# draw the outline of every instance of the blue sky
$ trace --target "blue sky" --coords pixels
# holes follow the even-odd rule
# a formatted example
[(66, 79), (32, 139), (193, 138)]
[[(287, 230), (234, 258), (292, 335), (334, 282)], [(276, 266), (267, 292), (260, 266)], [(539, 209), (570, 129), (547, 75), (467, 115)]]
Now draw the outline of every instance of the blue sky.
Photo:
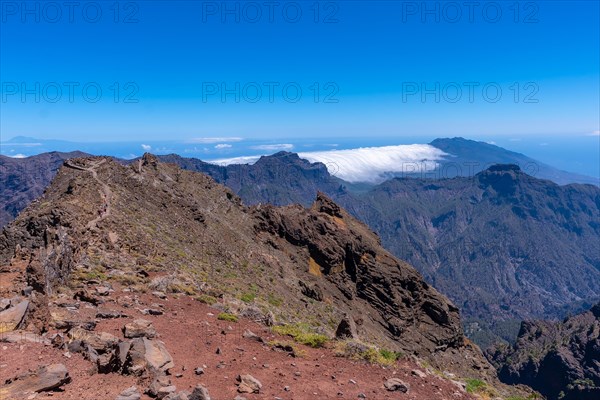
[[(45, 139), (85, 141), (188, 140), (195, 137), (294, 138), (378, 137), (391, 139), (412, 136), (464, 136), (474, 138), (501, 135), (543, 135), (582, 136), (599, 133), (600, 10), (598, 1), (560, 1), (518, 2), (479, 2), (471, 15), (464, 2), (430, 2), (425, 6), (434, 13), (425, 13), (421, 2), (365, 1), (318, 2), (318, 16), (313, 2), (281, 2), (273, 8), (272, 20), (265, 2), (226, 2), (233, 14), (224, 12), (222, 1), (130, 1), (80, 2), (80, 6), (70, 11), (61, 1), (57, 10), (40, 2), (27, 3), (28, 14), (20, 2), (2, 2), (0, 66), (2, 89), (0, 124), (2, 140), (21, 135)], [(239, 92), (239, 103), (231, 93), (222, 98), (222, 87)], [(263, 14), (257, 22), (252, 22), (259, 10)], [(73, 99), (69, 99), (69, 84), (73, 89)], [(433, 91), (423, 97), (423, 88)], [(302, 16), (292, 23), (300, 9)]]

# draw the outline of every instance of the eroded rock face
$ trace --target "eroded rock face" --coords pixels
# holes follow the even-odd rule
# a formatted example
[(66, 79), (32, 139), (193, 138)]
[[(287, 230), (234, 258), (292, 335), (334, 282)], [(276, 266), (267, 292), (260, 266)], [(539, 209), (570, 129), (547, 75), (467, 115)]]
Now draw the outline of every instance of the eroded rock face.
[[(463, 336), (458, 310), (452, 303), (424, 282), (418, 273), (409, 265), (396, 259), (381, 247), (377, 236), (366, 226), (355, 220), (323, 194), (319, 194), (311, 210), (295, 206), (279, 208), (273, 207), (262, 207), (256, 211), (257, 224), (256, 229), (282, 238), (290, 245), (303, 247), (308, 250), (305, 257), (306, 268), (319, 282), (325, 296), (337, 297), (340, 293), (350, 315), (360, 316), (362, 307), (373, 307), (377, 312), (376, 323), (385, 329), (390, 337), (394, 338), (404, 345), (404, 349), (422, 354), (442, 348), (460, 348), (463, 344)], [(303, 283), (300, 288), (306, 293), (308, 285)]]
[(570, 400), (590, 400), (600, 398), (600, 304), (597, 304), (589, 311), (570, 318), (562, 322), (535, 321), (522, 323), (517, 342), (512, 347), (500, 346), (490, 352), (489, 356), (498, 368), (501, 380), (511, 384), (523, 383), (532, 387), (551, 400), (561, 399)]

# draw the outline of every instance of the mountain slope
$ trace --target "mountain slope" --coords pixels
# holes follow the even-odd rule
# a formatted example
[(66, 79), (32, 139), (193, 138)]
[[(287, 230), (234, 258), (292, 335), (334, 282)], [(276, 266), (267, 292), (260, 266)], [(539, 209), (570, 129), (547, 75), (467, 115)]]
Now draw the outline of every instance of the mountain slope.
[(485, 376), (492, 380), (494, 374), (477, 349), (465, 342), (457, 308), (423, 280), (411, 266), (396, 259), (380, 246), (378, 238), (364, 225), (354, 219), (322, 194), (309, 210), (296, 206), (277, 208), (272, 206), (244, 207), (237, 196), (205, 175), (182, 170), (174, 165), (160, 163), (154, 156), (147, 156), (128, 167), (106, 158), (72, 159), (62, 168), (42, 199), (35, 202), (4, 230), (0, 242), (0, 262), (26, 263), (26, 281), (37, 294), (30, 323), (43, 331), (50, 320), (43, 304), (63, 285), (76, 284), (78, 277), (97, 277), (131, 284), (144, 283), (143, 275), (153, 271), (168, 275), (167, 288), (192, 293), (204, 293), (251, 301), (263, 312), (272, 313), (277, 321), (307, 323), (326, 332), (332, 332), (342, 318), (354, 319), (361, 340), (428, 359), (434, 365), (466, 375)]
[(451, 178), (457, 176), (471, 177), (475, 174), (480, 172), (495, 164), (516, 164), (525, 172), (537, 178), (550, 180), (560, 185), (576, 183), (600, 185), (600, 179), (560, 170), (519, 153), (508, 150), (493, 144), (456, 137), (457, 138), (442, 138), (431, 141), (431, 145), (449, 154), (445, 159), (439, 162), (439, 178)]
[(25, 158), (13, 158), (0, 155), (0, 200), (2, 206), (0, 209), (0, 227), (4, 226), (15, 218), (21, 210), (25, 208), (30, 202), (40, 196), (53, 178), (60, 167), (66, 159), (77, 157), (86, 156), (81, 152), (73, 152), (67, 153), (55, 152), (51, 152)]
[[(577, 307), (600, 297), (600, 202), (600, 188), (588, 185), (559, 186), (549, 181), (540, 180), (523, 173), (517, 166), (494, 166), (472, 178), (458, 178), (436, 181), (409, 179), (395, 179), (378, 186), (361, 198), (370, 207), (356, 210), (355, 215), (381, 235), (383, 243), (392, 253), (416, 266), (434, 286), (454, 299), (466, 317), (486, 323), (537, 318), (553, 318), (565, 313), (569, 307)], [(475, 325), (472, 334), (476, 336), (479, 328)]]
[(506, 382), (527, 384), (538, 390), (550, 400), (594, 400), (600, 398), (600, 303), (586, 312), (569, 318), (561, 322), (535, 321), (522, 323), (518, 339), (514, 346), (500, 346), (490, 356), (499, 369), (501, 379)]

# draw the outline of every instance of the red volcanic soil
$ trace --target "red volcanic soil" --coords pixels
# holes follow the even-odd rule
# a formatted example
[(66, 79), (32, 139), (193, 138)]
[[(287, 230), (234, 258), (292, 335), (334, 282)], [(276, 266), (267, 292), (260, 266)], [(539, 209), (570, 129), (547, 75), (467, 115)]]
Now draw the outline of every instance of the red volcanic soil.
[[(148, 294), (135, 294), (118, 291), (108, 296), (100, 308), (120, 311), (128, 316), (122, 318), (97, 320), (96, 332), (108, 332), (123, 339), (121, 328), (135, 318), (143, 318), (151, 321), (174, 360), (175, 366), (170, 372), (172, 383), (180, 390), (190, 390), (199, 383), (207, 387), (213, 400), (233, 400), (237, 394), (236, 377), (240, 374), (251, 374), (263, 384), (260, 394), (239, 394), (248, 400), (257, 399), (359, 399), (361, 394), (368, 399), (404, 399), (421, 400), (470, 399), (474, 398), (453, 383), (428, 372), (411, 360), (402, 360), (390, 368), (335, 356), (331, 348), (316, 349), (298, 345), (305, 353), (298, 358), (287, 353), (242, 336), (244, 330), (250, 330), (267, 341), (291, 342), (291, 338), (277, 335), (262, 325), (243, 319), (236, 323), (217, 320), (218, 311), (187, 296), (169, 297), (163, 300)], [(0, 343), (0, 383), (43, 364), (64, 363), (73, 381), (63, 387), (63, 391), (40, 393), (34, 398), (92, 400), (113, 400), (124, 389), (136, 384), (143, 392), (148, 382), (137, 382), (137, 377), (96, 373), (91, 363), (80, 354), (70, 354), (49, 345), (23, 342), (19, 343)], [(410, 392), (404, 393), (387, 391), (382, 384), (393, 376), (410, 385)], [(164, 314), (159, 316), (143, 315), (140, 310), (151, 306), (154, 302), (163, 305)], [(81, 317), (94, 316), (97, 308), (82, 302), (78, 312)], [(416, 375), (412, 370), (419, 370), (428, 374), (424, 379)], [(204, 369), (203, 375), (196, 375), (194, 371), (198, 366)], [(141, 399), (150, 399), (145, 394)]]

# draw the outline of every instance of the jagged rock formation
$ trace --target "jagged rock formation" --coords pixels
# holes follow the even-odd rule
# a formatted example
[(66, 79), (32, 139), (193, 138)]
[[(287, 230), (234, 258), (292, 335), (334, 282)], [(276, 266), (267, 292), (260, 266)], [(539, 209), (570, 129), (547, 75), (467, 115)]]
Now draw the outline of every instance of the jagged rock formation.
[(561, 399), (566, 400), (594, 400), (600, 398), (600, 302), (589, 311), (572, 317), (560, 322), (536, 321), (522, 323), (518, 339), (514, 346), (500, 346), (490, 352), (491, 359), (498, 368), (501, 380), (511, 384), (520, 383), (531, 386), (551, 400)]
[[(410, 265), (398, 260), (382, 248), (375, 234), (321, 193), (310, 210), (295, 206), (279, 208), (268, 206), (245, 207), (237, 196), (205, 175), (182, 170), (174, 165), (160, 163), (155, 156), (147, 155), (128, 167), (104, 158), (73, 159), (62, 168), (42, 199), (34, 203), (3, 231), (0, 241), (1, 262), (26, 263), (28, 282), (40, 299), (80, 276), (99, 276), (169, 290), (209, 293), (240, 298), (249, 293), (263, 297), (279, 321), (305, 321), (333, 334), (338, 322), (347, 315), (355, 320), (360, 339), (425, 358), (440, 368), (493, 378), (494, 373), (476, 348), (465, 342), (457, 308), (424, 281)], [(323, 300), (308, 301), (300, 281), (321, 291)], [(47, 319), (34, 314), (29, 322), (44, 331)], [(167, 277), (148, 282), (147, 271), (159, 272)], [(265, 299), (285, 299), (285, 306), (280, 302)]]

